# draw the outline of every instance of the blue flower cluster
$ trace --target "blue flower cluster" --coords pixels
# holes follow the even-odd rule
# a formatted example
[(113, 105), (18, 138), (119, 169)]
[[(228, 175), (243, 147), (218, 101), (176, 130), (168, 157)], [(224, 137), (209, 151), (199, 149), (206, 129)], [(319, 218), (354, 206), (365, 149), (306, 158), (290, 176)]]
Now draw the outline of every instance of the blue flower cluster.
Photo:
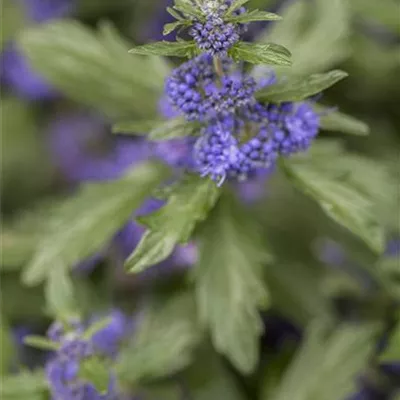
[[(246, 26), (242, 24), (236, 24), (229, 22), (225, 22), (223, 18), (225, 12), (232, 3), (232, 0), (227, 0), (222, 4), (216, 1), (207, 1), (201, 8), (205, 18), (205, 21), (195, 21), (189, 33), (194, 39), (199, 49), (211, 55), (226, 56), (227, 52), (240, 38), (240, 34), (244, 31)], [(246, 11), (242, 6), (234, 14), (238, 15)]]
[(276, 80), (273, 74), (258, 84), (253, 78), (237, 72), (232, 72), (232, 61), (226, 58), (221, 60), (222, 71), (217, 72), (214, 68), (212, 57), (206, 53), (185, 63), (174, 71), (166, 82), (165, 90), (167, 98), (176, 111), (169, 109), (163, 100), (162, 107), (166, 117), (173, 117), (177, 111), (190, 121), (199, 121), (204, 125), (198, 139), (192, 138), (176, 139), (156, 146), (161, 156), (171, 165), (196, 170), (203, 176), (209, 175), (221, 185), (227, 177), (234, 177), (241, 181), (254, 174), (260, 168), (269, 169), (273, 166), (278, 156), (288, 156), (298, 152), (307, 150), (318, 133), (320, 122), (320, 118), (309, 102), (272, 104), (262, 104), (256, 101), (254, 94), (257, 89), (274, 84)]
[(46, 364), (46, 374), (50, 387), (51, 394), (53, 399), (62, 400), (108, 400), (120, 398), (116, 394), (115, 379), (110, 371), (109, 375), (108, 388), (107, 393), (101, 395), (92, 384), (80, 378), (79, 373), (82, 362), (92, 357), (99, 357), (112, 360), (116, 357), (119, 345), (129, 332), (132, 326), (132, 321), (118, 311), (113, 311), (110, 316), (110, 321), (106, 326), (95, 333), (90, 339), (83, 336), (86, 327), (78, 321), (72, 321), (70, 324), (70, 331), (66, 330), (62, 323), (56, 322), (49, 328), (48, 333), (49, 339), (58, 344), (58, 349)]

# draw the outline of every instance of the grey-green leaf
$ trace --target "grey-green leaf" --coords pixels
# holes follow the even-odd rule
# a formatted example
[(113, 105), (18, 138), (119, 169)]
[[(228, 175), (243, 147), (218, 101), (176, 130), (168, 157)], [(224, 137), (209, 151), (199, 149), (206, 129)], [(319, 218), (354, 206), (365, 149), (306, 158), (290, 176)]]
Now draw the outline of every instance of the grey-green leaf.
[(157, 113), (156, 104), (163, 89), (165, 73), (170, 68), (159, 68), (163, 62), (160, 58), (156, 64), (153, 60), (127, 54), (129, 49), (126, 43), (110, 25), (103, 25), (99, 32), (95, 32), (76, 21), (63, 20), (30, 28), (24, 31), (20, 39), (23, 51), (30, 61), (33, 67), (58, 89), (72, 99), (94, 107), (104, 112), (111, 117), (136, 116), (143, 118), (151, 118)]
[(178, 28), (182, 26), (188, 25), (189, 24), (185, 21), (178, 21), (170, 23), (164, 25), (163, 31), (163, 35), (165, 36), (169, 34)]
[(0, 398), (6, 400), (32, 400), (45, 400), (45, 394), (47, 391), (47, 385), (43, 371), (38, 370), (33, 372), (27, 371), (23, 371), (17, 374), (2, 376), (2, 383), (0, 386)]
[(339, 326), (333, 333), (327, 335), (327, 331), (320, 323), (311, 326), (307, 334), (303, 345), (290, 365), (274, 395), (261, 400), (285, 400), (289, 399), (304, 400), (334, 400), (346, 398), (357, 390), (357, 378), (364, 369), (369, 357), (373, 352), (378, 329), (377, 325), (363, 324), (348, 324)]
[(190, 122), (181, 117), (177, 117), (166, 121), (130, 121), (118, 123), (113, 126), (113, 132), (121, 134), (147, 134), (147, 139), (154, 141), (160, 141), (191, 136), (198, 134), (200, 130), (200, 125), (195, 122)]
[(256, 10), (252, 10), (252, 11), (235, 16), (231, 16), (225, 20), (236, 23), (247, 23), (259, 21), (277, 21), (283, 19), (279, 15), (272, 13), (264, 11)]
[(275, 103), (283, 102), (300, 101), (310, 97), (323, 91), (334, 85), (336, 83), (348, 76), (348, 73), (338, 70), (334, 70), (329, 72), (320, 74), (314, 74), (307, 77), (293, 77), (274, 85), (269, 86), (266, 88), (262, 89), (256, 93), (256, 97), (259, 101), (270, 102), (277, 102)]
[(145, 310), (140, 326), (130, 344), (122, 351), (116, 367), (117, 375), (120, 382), (127, 384), (134, 384), (145, 380), (161, 378), (171, 375), (185, 367), (192, 361), (193, 351), (201, 339), (203, 334), (198, 323), (195, 306), (192, 295), (187, 292), (182, 292), (157, 300), (149, 309)]
[(172, 56), (177, 57), (191, 57), (196, 54), (197, 50), (196, 45), (194, 41), (179, 41), (175, 42), (161, 41), (138, 46), (133, 48), (128, 52), (132, 54), (145, 55)]
[(78, 305), (75, 298), (73, 285), (67, 264), (66, 265), (60, 264), (59, 265), (55, 259), (52, 267), (48, 272), (45, 288), (45, 299), (49, 314), (58, 319), (65, 320), (78, 314)]
[(229, 194), (225, 194), (200, 230), (198, 237), (200, 259), (198, 264), (193, 271), (198, 308), (201, 321), (209, 328), (213, 344), (217, 351), (225, 355), (239, 371), (246, 374), (251, 373), (257, 365), (259, 354), (259, 337), (263, 330), (263, 324), (258, 311), (268, 305), (269, 298), (267, 290), (262, 279), (262, 268), (271, 258), (262, 244), (256, 222), (252, 220), (249, 213)]
[(119, 180), (104, 183), (88, 184), (75, 196), (67, 200), (56, 210), (32, 260), (24, 272), (23, 279), (26, 284), (35, 285), (46, 279), (53, 267), (59, 265), (71, 267), (82, 260), (98, 251), (130, 217), (132, 213), (157, 186), (167, 177), (168, 173), (163, 166), (153, 163), (145, 163), (138, 166)]
[(97, 357), (91, 357), (85, 359), (80, 363), (79, 374), (79, 378), (83, 380), (92, 384), (100, 394), (106, 394), (110, 383), (110, 368), (105, 361)]
[(241, 7), (245, 4), (249, 2), (249, 0), (234, 0), (229, 7), (226, 12), (225, 15), (228, 16), (233, 13), (233, 12)]
[(400, 359), (400, 322), (399, 322), (389, 338), (389, 342), (386, 347), (382, 354), (381, 354), (379, 358), (381, 362), (386, 363), (395, 363), (399, 361)]
[(8, 373), (10, 368), (12, 365), (12, 361), (15, 360), (15, 347), (12, 332), (3, 312), (0, 315), (0, 345), (1, 349), (0, 360), (0, 380), (3, 375)]
[[(280, 163), (288, 177), (298, 188), (318, 202), (326, 214), (360, 238), (375, 252), (380, 253), (384, 250), (384, 229), (378, 222), (375, 210), (376, 202), (375, 194), (367, 190), (364, 184), (352, 170), (351, 158), (346, 154), (346, 159), (342, 163), (343, 154), (338, 152), (326, 153), (322, 159), (318, 156), (318, 144), (315, 144), (308, 157), (295, 157), (290, 160)], [(353, 164), (357, 164), (356, 157)]]
[(322, 129), (329, 131), (334, 131), (354, 135), (365, 136), (369, 134), (369, 128), (367, 124), (351, 116), (345, 114), (338, 111), (335, 111), (327, 107), (324, 107), (316, 104), (314, 107), (315, 111), (321, 114), (320, 125)]
[(24, 344), (35, 348), (47, 351), (53, 351), (57, 350), (59, 346), (58, 343), (54, 342), (50, 340), (45, 337), (33, 335), (29, 335), (24, 338)]
[(219, 194), (219, 190), (214, 182), (194, 175), (190, 175), (180, 184), (175, 186), (169, 196), (167, 204), (163, 207), (155, 212), (139, 220), (149, 227), (148, 228), (135, 250), (126, 262), (126, 268), (131, 272), (140, 272), (146, 268), (162, 261), (170, 255), (177, 244), (182, 244), (187, 243), (196, 226), (197, 223), (205, 219), (217, 200)]
[(291, 54), (285, 47), (271, 43), (258, 43), (238, 42), (229, 50), (229, 54), (236, 62), (243, 61), (255, 64), (263, 64), (287, 66), (291, 66), (291, 59), (290, 61)]

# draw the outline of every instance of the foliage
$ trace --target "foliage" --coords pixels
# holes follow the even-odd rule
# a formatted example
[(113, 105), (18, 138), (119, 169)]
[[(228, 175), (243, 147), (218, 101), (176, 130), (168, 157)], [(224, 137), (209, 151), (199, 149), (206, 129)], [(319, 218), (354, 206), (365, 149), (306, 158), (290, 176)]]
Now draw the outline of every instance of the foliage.
[[(60, 12), (5, 2), (2, 42), (2, 110), (4, 138), (1, 252), (1, 398), (43, 400), (54, 396), (52, 382), (46, 374), (49, 359), (61, 349), (60, 342), (43, 336), (53, 320), (68, 331), (65, 341), (98, 338), (106, 346), (114, 336), (125, 334), (109, 357), (85, 353), (68, 371), (73, 381), (80, 379), (104, 397), (114, 382), (115, 398), (256, 400), (345, 400), (377, 388), (390, 398), (399, 377), (386, 371), (399, 363), (400, 249), (393, 245), (399, 242), (398, 117), (398, 29), (395, 0), (378, 2), (327, 0), (281, 2), (266, 0), (175, 0), (167, 7), (143, 0), (135, 2), (83, 0), (77, 8)], [(69, 113), (90, 115), (99, 124), (66, 129), (70, 136), (61, 142), (62, 152), (70, 156), (82, 150), (83, 159), (69, 158), (63, 166), (52, 146), (51, 121)], [(23, 96), (8, 75), (7, 55), (19, 55), (26, 64), (11, 64), (19, 85), (47, 84), (51, 95), (33, 100)], [(144, 143), (148, 152), (137, 156), (150, 159), (137, 164), (125, 150)], [(64, 168), (89, 170), (88, 176), (71, 179)], [(168, 90), (173, 91), (176, 109), (167, 109)], [(189, 59), (176, 81), (167, 80)], [(117, 323), (106, 317), (111, 309), (118, 312)], [(86, 130), (96, 130), (93, 141), (86, 140)], [(248, 159), (256, 160), (257, 168), (249, 172)], [(165, 159), (153, 149), (165, 145)], [(189, 142), (194, 153), (183, 154)], [(68, 140), (76, 133), (76, 148)], [(111, 131), (105, 140), (100, 129)], [(230, 131), (240, 132), (230, 142)]]

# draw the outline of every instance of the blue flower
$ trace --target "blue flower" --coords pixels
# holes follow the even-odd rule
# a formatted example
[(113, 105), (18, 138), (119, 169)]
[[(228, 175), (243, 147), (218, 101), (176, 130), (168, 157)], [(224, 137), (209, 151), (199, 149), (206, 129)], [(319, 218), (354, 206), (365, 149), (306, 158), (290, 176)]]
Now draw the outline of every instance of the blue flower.
[[(4, 50), (1, 55), (1, 83), (8, 87), (18, 95), (29, 100), (43, 100), (52, 99), (59, 95), (58, 93), (47, 80), (31, 68), (30, 63), (17, 47), (14, 42), (8, 42)], [(63, 17), (70, 14), (75, 5), (75, 1), (69, 0), (23, 0), (23, 5), (27, 15), (30, 20), (37, 23), (42, 23), (57, 18)]]
[[(81, 364), (87, 359), (93, 357), (105, 357), (111, 360), (117, 355), (119, 349), (119, 345), (130, 331), (132, 326), (132, 320), (128, 318), (119, 311), (115, 310), (110, 314), (111, 320), (107, 325), (95, 333), (92, 337), (88, 338), (83, 336), (85, 325), (77, 321), (73, 321), (67, 330), (64, 325), (56, 322), (49, 327), (48, 334), (49, 338), (60, 345), (51, 358), (46, 364), (45, 370), (50, 389), (53, 399), (62, 400), (108, 400), (119, 398), (115, 384), (115, 378), (110, 369), (109, 376), (109, 381), (107, 393), (101, 395), (92, 384), (80, 378), (79, 374)], [(92, 323), (98, 319), (94, 318)]]
[(65, 17), (70, 14), (75, 8), (76, 4), (76, 0), (23, 0), (23, 5), (27, 12), (29, 19), (33, 21), (38, 23), (42, 23), (52, 19)]
[(5, 46), (5, 50), (1, 53), (1, 82), (7, 87), (9, 87), (18, 95), (29, 100), (46, 100), (55, 98), (58, 94), (57, 92), (46, 79), (34, 71), (31, 67), (29, 62), (21, 52), (16, 47), (14, 43), (10, 42)]
[[(236, 24), (224, 21), (223, 17), (224, 13), (231, 4), (232, 0), (228, 0), (220, 4), (220, 2), (205, 2), (201, 8), (205, 17), (204, 21), (196, 20), (189, 31), (189, 33), (194, 39), (199, 48), (212, 56), (226, 56), (228, 51), (240, 38), (240, 34), (246, 30), (246, 26), (242, 24)], [(243, 7), (235, 11), (234, 15), (239, 15), (246, 11)]]
[(122, 136), (109, 136), (109, 127), (106, 121), (98, 116), (85, 113), (63, 114), (50, 124), (48, 129), (50, 149), (53, 157), (54, 163), (60, 170), (65, 178), (72, 183), (112, 180), (120, 177), (133, 165), (146, 160), (150, 155), (150, 148), (149, 144), (139, 139)]

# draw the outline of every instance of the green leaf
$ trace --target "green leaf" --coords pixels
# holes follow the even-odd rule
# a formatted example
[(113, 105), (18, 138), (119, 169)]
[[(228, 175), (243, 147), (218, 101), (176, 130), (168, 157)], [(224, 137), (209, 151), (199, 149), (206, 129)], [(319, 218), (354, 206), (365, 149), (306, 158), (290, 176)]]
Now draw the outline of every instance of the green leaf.
[(383, 2), (379, 3), (373, 2), (365, 2), (362, 0), (353, 0), (348, 4), (354, 12), (356, 16), (360, 15), (362, 18), (367, 20), (372, 23), (380, 26), (382, 25), (389, 29), (395, 34), (400, 34), (400, 26), (398, 17), (399, 11), (399, 3), (395, 0), (387, 0)]
[(35, 348), (47, 351), (56, 351), (59, 347), (58, 343), (54, 342), (50, 340), (45, 337), (34, 335), (29, 335), (24, 338), (24, 344)]
[(183, 372), (182, 376), (186, 385), (190, 400), (209, 400), (218, 399), (241, 400), (245, 400), (245, 396), (239, 384), (232, 373), (223, 362), (219, 356), (209, 346), (203, 345), (196, 353), (196, 357), (194, 361), (187, 370)]
[(243, 61), (255, 64), (265, 64), (287, 66), (291, 66), (290, 53), (285, 47), (271, 43), (257, 43), (237, 42), (229, 51), (229, 55), (236, 61)]
[[(304, 1), (295, 1), (288, 5), (282, 12), (283, 21), (278, 24), (274, 24), (271, 29), (266, 30), (258, 40), (263, 41), (269, 41), (279, 43), (292, 51), (292, 67), (290, 71), (276, 68), (277, 72), (287, 77), (288, 73), (299, 76), (306, 76), (313, 73), (326, 71), (338, 64), (349, 54), (350, 13), (347, 0), (316, 0), (312, 3)], [(256, 77), (264, 76), (269, 72), (265, 66), (257, 66), (255, 73)]]
[(110, 382), (110, 368), (102, 358), (98, 357), (90, 357), (83, 360), (80, 364), (79, 372), (79, 376), (83, 381), (90, 382), (97, 390), (101, 394), (107, 393)]
[(168, 13), (176, 19), (180, 21), (185, 19), (179, 14), (179, 13), (172, 8), (171, 7), (167, 7), (166, 9)]
[(248, 3), (249, 0), (234, 0), (227, 10), (225, 14), (227, 16), (228, 16), (233, 13), (233, 12), (241, 7), (245, 4)]
[(74, 100), (101, 110), (111, 117), (136, 116), (143, 118), (151, 118), (157, 113), (156, 104), (163, 90), (165, 74), (164, 69), (159, 66), (164, 63), (160, 58), (156, 64), (153, 60), (127, 54), (128, 48), (125, 42), (111, 26), (103, 25), (99, 32), (94, 32), (76, 21), (63, 20), (50, 23), (25, 30), (20, 39), (23, 50), (33, 66), (37, 70), (57, 88)]
[(305, 326), (312, 319), (319, 317), (333, 314), (330, 305), (323, 292), (321, 282), (322, 277), (315, 269), (299, 263), (295, 264), (277, 262), (270, 265), (266, 268), (264, 272), (270, 295), (272, 307), (277, 310), (283, 315), (300, 326)]
[(374, 251), (378, 253), (382, 252), (384, 248), (384, 229), (378, 222), (374, 208), (376, 199), (360, 179), (360, 175), (354, 174), (352, 170), (358, 161), (345, 154), (346, 160), (343, 160), (343, 152), (324, 153), (321, 158), (318, 154), (318, 145), (316, 144), (307, 158), (301, 157), (294, 157), (289, 161), (282, 161), (281, 165), (287, 176), (298, 188), (318, 202), (327, 215), (361, 239)]
[(156, 120), (129, 120), (120, 122), (114, 124), (112, 128), (112, 132), (116, 134), (133, 135), (142, 135), (146, 134), (155, 127), (162, 123), (164, 121)]
[(198, 307), (201, 321), (210, 329), (212, 341), (216, 349), (227, 357), (237, 369), (246, 374), (252, 372), (257, 364), (259, 355), (259, 337), (264, 329), (259, 313), (259, 308), (265, 308), (268, 304), (268, 293), (262, 281), (262, 268), (265, 262), (269, 261), (270, 257), (262, 245), (257, 226), (243, 207), (234, 199), (232, 195), (226, 194), (217, 205), (202, 227), (198, 235), (200, 260), (193, 272), (195, 280), (195, 287)]
[(200, 131), (200, 125), (196, 122), (189, 122), (180, 117), (164, 121), (130, 121), (118, 123), (113, 126), (113, 132), (115, 133), (131, 135), (129, 134), (147, 133), (147, 137), (149, 140), (158, 141), (167, 140), (189, 136), (193, 136)]
[(269, 357), (268, 358), (262, 371), (261, 387), (260, 394), (260, 400), (267, 399), (271, 399), (273, 395), (280, 383), (283, 375), (289, 364), (293, 356), (294, 350), (296, 343), (284, 342), (283, 346), (284, 347), (280, 349), (279, 353)]
[(70, 317), (76, 316), (78, 312), (78, 305), (74, 293), (74, 289), (68, 269), (68, 265), (58, 264), (55, 259), (51, 266), (53, 267), (48, 272), (45, 287), (45, 295), (48, 312), (57, 319), (66, 320)]
[(94, 335), (98, 332), (107, 327), (112, 321), (110, 317), (106, 317), (99, 320), (94, 323), (84, 332), (83, 337), (85, 339), (91, 339), (93, 335)]
[(196, 17), (201, 19), (204, 17), (200, 9), (196, 7), (192, 1), (190, 0), (175, 0), (173, 9), (174, 8), (179, 11), (183, 13), (184, 15), (189, 16)]
[(187, 57), (189, 58), (195, 55), (197, 51), (196, 45), (194, 41), (183, 41), (175, 42), (161, 41), (138, 46), (133, 48), (128, 52), (132, 54), (145, 55), (174, 56), (177, 57)]
[(389, 339), (389, 342), (386, 347), (382, 354), (381, 354), (379, 358), (380, 362), (385, 363), (397, 363), (400, 359), (400, 323), (398, 323), (396, 327), (392, 333)]
[[(0, 316), (0, 360), (0, 380), (3, 375), (7, 374), (11, 366), (11, 362), (13, 361), (15, 352), (13, 339), (11, 331), (7, 321), (2, 313)], [(4, 297), (3, 293), (2, 295), (3, 299)]]
[(28, 371), (24, 371), (18, 374), (12, 375), (2, 376), (0, 388), (0, 398), (6, 400), (45, 400), (44, 396), (47, 391), (47, 385), (43, 371), (38, 370), (33, 372)]
[(377, 326), (364, 324), (343, 324), (329, 335), (318, 323), (311, 326), (306, 336), (305, 341), (284, 376), (277, 390), (272, 397), (268, 397), (262, 400), (285, 400), (289, 399), (304, 400), (334, 400), (347, 398), (350, 394), (354, 393), (357, 386), (357, 378), (366, 366), (369, 358), (374, 350), (376, 337), (378, 331)]
[(166, 259), (173, 251), (177, 244), (183, 244), (188, 242), (195, 228), (197, 223), (205, 219), (215, 203), (219, 195), (219, 190), (213, 181), (193, 175), (189, 175), (181, 184), (175, 186), (170, 194), (166, 205), (153, 213), (140, 219), (148, 228), (135, 250), (126, 262), (126, 268), (131, 272), (139, 272)]
[(339, 70), (334, 70), (327, 73), (310, 75), (309, 77), (305, 78), (292, 77), (287, 80), (277, 84), (269, 86), (256, 92), (256, 98), (261, 101), (270, 102), (283, 102), (300, 101), (306, 99), (327, 89), (349, 75), (347, 73)]
[(61, 265), (71, 267), (81, 260), (92, 255), (102, 248), (130, 217), (132, 213), (144, 200), (167, 176), (167, 171), (161, 165), (152, 163), (145, 163), (138, 166), (123, 177), (115, 181), (85, 185), (83, 189), (75, 196), (65, 201), (55, 212), (32, 260), (24, 272), (23, 277), (24, 282), (29, 285), (34, 285), (39, 283), (49, 275), (54, 266)]
[(190, 25), (190, 22), (180, 20), (172, 23), (165, 24), (163, 30), (163, 35), (165, 36), (169, 34), (178, 28), (182, 26), (186, 26)]
[(252, 10), (252, 11), (238, 15), (239, 16), (231, 16), (227, 18), (226, 17), (226, 21), (237, 23), (248, 23), (258, 21), (274, 21), (283, 20), (281, 19), (283, 18), (276, 14), (264, 11), (254, 10)]
[(358, 120), (355, 118), (340, 112), (334, 111), (329, 107), (325, 107), (315, 104), (314, 107), (315, 111), (321, 114), (320, 126), (323, 130), (340, 132), (355, 135), (364, 136), (369, 134), (369, 129), (368, 125), (363, 122)]
[(26, 23), (26, 19), (23, 14), (24, 9), (23, 5), (16, 2), (12, 0), (2, 0), (2, 29), (0, 37), (0, 52), (5, 48), (3, 47), (13, 39), (20, 29), (23, 29)]
[(192, 361), (193, 351), (203, 336), (197, 320), (195, 305), (191, 293), (181, 292), (154, 302), (151, 307), (144, 312), (143, 319), (130, 345), (122, 351), (116, 366), (117, 376), (121, 384), (135, 384), (139, 382), (161, 378), (172, 375), (185, 367)]

